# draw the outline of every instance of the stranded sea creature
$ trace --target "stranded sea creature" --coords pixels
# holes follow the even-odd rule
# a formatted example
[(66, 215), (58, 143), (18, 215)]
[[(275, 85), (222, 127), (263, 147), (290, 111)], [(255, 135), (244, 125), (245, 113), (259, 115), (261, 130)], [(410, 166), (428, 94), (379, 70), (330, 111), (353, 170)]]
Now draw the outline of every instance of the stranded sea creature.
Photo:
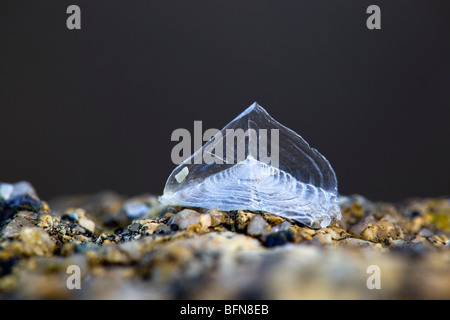
[(159, 198), (163, 204), (170, 205), (216, 209), (224, 211), (245, 210), (263, 211), (296, 221), (313, 228), (325, 227), (329, 225), (333, 218), (340, 219), (341, 215), (337, 200), (337, 181), (335, 173), (328, 161), (317, 150), (310, 148), (307, 142), (295, 132), (276, 121), (258, 104), (254, 103), (207, 142), (189, 158), (176, 167), (167, 180), (163, 195)]

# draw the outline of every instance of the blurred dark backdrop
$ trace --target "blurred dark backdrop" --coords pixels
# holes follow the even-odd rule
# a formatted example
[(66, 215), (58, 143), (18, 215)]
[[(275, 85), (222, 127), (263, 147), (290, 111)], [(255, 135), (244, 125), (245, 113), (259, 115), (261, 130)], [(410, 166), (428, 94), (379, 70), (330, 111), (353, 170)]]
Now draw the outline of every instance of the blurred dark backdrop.
[[(203, 120), (204, 128), (221, 128), (253, 102), (258, 101), (275, 119), (296, 131), (329, 159), (337, 174), (340, 192), (344, 194), (359, 193), (376, 200), (399, 200), (406, 197), (449, 195), (450, 188), (450, 1), (352, 1), (312, 0), (176, 1), (172, 0), (146, 1), (79, 0), (73, 1), (4, 1), (0, 11), (1, 60), (0, 65), (0, 181), (29, 180), (43, 198), (72, 193), (88, 193), (108, 189), (131, 195), (143, 192), (161, 193), (167, 178), (173, 168), (169, 152), (176, 143), (170, 140), (172, 131), (178, 128), (193, 129), (193, 120)], [(382, 13), (382, 30), (366, 29), (366, 8), (372, 4), (380, 5)], [(66, 8), (72, 4), (80, 5), (82, 29), (73, 31), (66, 29)]]

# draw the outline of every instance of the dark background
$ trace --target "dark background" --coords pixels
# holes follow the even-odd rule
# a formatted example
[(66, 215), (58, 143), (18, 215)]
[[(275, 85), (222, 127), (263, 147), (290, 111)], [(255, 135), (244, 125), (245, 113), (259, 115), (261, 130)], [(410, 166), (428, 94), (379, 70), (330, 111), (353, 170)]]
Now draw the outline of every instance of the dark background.
[[(399, 200), (407, 197), (448, 195), (450, 191), (450, 3), (446, 1), (334, 1), (330, 0), (240, 1), (113, 1), (109, 0), (43, 1), (1, 1), (0, 12), (1, 59), (0, 64), (0, 181), (29, 180), (43, 198), (72, 193), (89, 193), (107, 189), (131, 195), (143, 192), (162, 193), (166, 179), (174, 167), (169, 156), (172, 148), (171, 133), (178, 128), (193, 130), (193, 120), (203, 120), (203, 129), (223, 127), (254, 101), (258, 102), (276, 119), (300, 134), (329, 160), (337, 173), (340, 192), (344, 194), (360, 193), (374, 200)], [(371, 3), (381, 6), (382, 30), (366, 29), (366, 9)], [(68, 30), (66, 9), (72, 3), (81, 7), (81, 30)]]

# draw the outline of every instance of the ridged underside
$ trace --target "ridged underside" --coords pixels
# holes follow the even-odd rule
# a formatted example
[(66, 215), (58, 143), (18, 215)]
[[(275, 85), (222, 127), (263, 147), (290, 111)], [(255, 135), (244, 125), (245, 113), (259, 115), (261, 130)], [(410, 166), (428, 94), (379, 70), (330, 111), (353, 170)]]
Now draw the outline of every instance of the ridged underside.
[(164, 194), (160, 199), (163, 204), (170, 205), (209, 208), (216, 208), (223, 211), (245, 210), (266, 211), (287, 218), (295, 220), (311, 227), (325, 227), (331, 222), (332, 218), (340, 219), (340, 211), (336, 201), (336, 195), (313, 185), (300, 182), (291, 175), (283, 171), (258, 161), (249, 156), (245, 161), (239, 163), (225, 170), (210, 176), (203, 180), (185, 187), (176, 191), (165, 190)]

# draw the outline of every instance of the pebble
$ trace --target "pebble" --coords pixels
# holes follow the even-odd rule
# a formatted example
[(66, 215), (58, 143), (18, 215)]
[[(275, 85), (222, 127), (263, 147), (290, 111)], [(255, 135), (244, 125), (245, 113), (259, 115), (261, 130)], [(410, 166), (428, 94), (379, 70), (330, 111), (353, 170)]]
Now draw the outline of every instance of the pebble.
[(361, 238), (362, 239), (367, 241), (376, 242), (377, 240), (376, 235), (378, 231), (378, 228), (379, 227), (371, 225), (364, 229), (360, 236)]
[(123, 206), (123, 208), (128, 216), (131, 218), (137, 218), (143, 215), (148, 212), (149, 208), (146, 204), (136, 200), (129, 200), (131, 201), (126, 201)]
[(424, 237), (430, 237), (434, 235), (434, 233), (428, 229), (427, 228), (423, 228), (419, 230), (419, 234), (420, 234)]
[(212, 217), (208, 214), (201, 214), (199, 217), (199, 221), (202, 226), (202, 227), (207, 228), (212, 226)]
[(373, 216), (369, 216), (361, 219), (354, 225), (350, 228), (349, 232), (359, 238), (360, 237), (361, 237), (365, 229), (375, 224), (375, 220)]
[(93, 233), (95, 232), (95, 223), (91, 220), (86, 218), (82, 218), (78, 220), (80, 226), (89, 231)]
[(211, 218), (211, 226), (214, 227), (219, 225), (225, 222), (226, 220), (226, 218), (225, 213), (222, 212), (216, 209), (211, 209), (206, 212)]
[(174, 225), (176, 225), (178, 229), (182, 230), (186, 229), (191, 225), (196, 224), (200, 222), (200, 218), (199, 220), (200, 215), (199, 213), (193, 210), (189, 209), (184, 209), (176, 214), (176, 215), (170, 218), (168, 223), (171, 227)]
[(239, 210), (236, 217), (236, 225), (238, 230), (242, 231), (246, 229), (248, 222), (252, 219), (255, 214), (250, 212)]
[(133, 223), (132, 225), (128, 227), (128, 230), (132, 232), (137, 232), (141, 227), (142, 226), (138, 223)]
[(122, 209), (122, 211), (128, 218), (133, 219), (147, 219), (156, 217), (160, 216), (163, 212), (167, 208), (160, 203), (155, 196), (151, 195), (144, 195), (142, 196), (134, 197), (124, 202)]
[(319, 233), (315, 235), (313, 239), (314, 242), (317, 242), (323, 245), (329, 245), (333, 243), (333, 242), (331, 234)]
[(32, 212), (31, 212), (24, 211), (20, 212), (1, 230), (0, 235), (0, 239), (11, 239), (18, 238), (22, 229), (25, 227), (34, 227), (34, 225), (30, 220), (30, 216)]
[(339, 242), (339, 246), (342, 247), (346, 246), (353, 247), (369, 247), (373, 244), (370, 242), (365, 240), (354, 238), (348, 238)]
[(290, 229), (292, 225), (287, 221), (285, 221), (281, 223), (271, 228), (273, 232), (285, 231)]
[(29, 211), (49, 211), (48, 206), (45, 202), (41, 202), (32, 186), (27, 182), (22, 181), (14, 184), (4, 183), (0, 183), (0, 222), (11, 218), (20, 211), (28, 210)]
[(70, 218), (77, 221), (80, 226), (89, 231), (93, 233), (95, 232), (95, 222), (90, 219), (87, 215), (86, 211), (83, 209), (79, 208), (74, 210), (70, 210), (66, 212)]
[(20, 232), (19, 237), (23, 244), (21, 248), (22, 254), (30, 256), (35, 255), (42, 256), (46, 255), (50, 255), (54, 251), (56, 247), (56, 243), (50, 238), (49, 234), (42, 229), (38, 227), (27, 227), (29, 226), (23, 228)]
[(150, 221), (142, 225), (142, 229), (145, 233), (147, 235), (153, 234), (154, 233), (159, 229), (161, 225), (159, 223), (153, 222)]
[(10, 199), (14, 189), (13, 185), (8, 183), (0, 183), (0, 199), (7, 200), (9, 200)]
[(286, 243), (295, 241), (294, 240), (293, 232), (289, 229), (283, 229), (285, 230), (274, 232), (272, 232), (263, 238), (265, 246), (270, 247), (285, 245)]
[(29, 182), (23, 181), (21, 181), (13, 184), (7, 183), (0, 183), (0, 199), (3, 199), (4, 201), (8, 201), (18, 196), (28, 196), (33, 197), (37, 199), (39, 199), (34, 188), (33, 187)]
[(254, 236), (256, 236), (265, 235), (269, 233), (269, 225), (265, 219), (260, 215), (256, 214), (251, 219), (247, 227), (247, 234)]
[(36, 192), (34, 188), (29, 182), (25, 181), (21, 181), (14, 184), (13, 185), (13, 191), (11, 197), (12, 198), (19, 196), (25, 195), (39, 199)]

